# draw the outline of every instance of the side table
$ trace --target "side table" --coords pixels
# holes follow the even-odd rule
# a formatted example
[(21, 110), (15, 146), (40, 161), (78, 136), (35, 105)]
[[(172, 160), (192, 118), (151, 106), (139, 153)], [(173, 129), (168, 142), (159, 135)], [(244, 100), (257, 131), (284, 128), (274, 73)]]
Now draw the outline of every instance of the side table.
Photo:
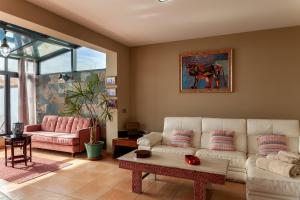
[(120, 147), (128, 147), (134, 149), (138, 148), (137, 141), (138, 138), (116, 138), (112, 140), (112, 146), (113, 154), (113, 158), (115, 158), (121, 155), (119, 153), (118, 151)]
[[(25, 162), (26, 167), (28, 161), (32, 162), (32, 158), (31, 139), (31, 135), (23, 134), (24, 135), (16, 136), (12, 135), (6, 136), (4, 136), (5, 144), (5, 166), (7, 166), (7, 163), (11, 163), (12, 165), (13, 168), (15, 164), (21, 162)], [(15, 148), (21, 148), (22, 150), (22, 154), (18, 155), (15, 155)], [(8, 149), (12, 150), (11, 151), (11, 155), (9, 158), (7, 154)], [(29, 145), (29, 155), (27, 154), (28, 148), (27, 148)]]

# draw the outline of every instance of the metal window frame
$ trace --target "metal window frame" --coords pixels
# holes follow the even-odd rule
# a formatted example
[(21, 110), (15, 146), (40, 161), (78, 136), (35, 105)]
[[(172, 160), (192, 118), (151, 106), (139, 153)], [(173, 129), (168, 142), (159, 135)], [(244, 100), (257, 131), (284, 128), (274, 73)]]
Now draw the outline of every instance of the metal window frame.
[(10, 94), (11, 86), (10, 82), (11, 78), (17, 78), (19, 77), (18, 72), (12, 72), (8, 71), (8, 59), (12, 59), (10, 58), (4, 58), (4, 70), (2, 71), (0, 71), (0, 76), (4, 75), (4, 113), (5, 129), (6, 135), (10, 130), (11, 132), (11, 96)]

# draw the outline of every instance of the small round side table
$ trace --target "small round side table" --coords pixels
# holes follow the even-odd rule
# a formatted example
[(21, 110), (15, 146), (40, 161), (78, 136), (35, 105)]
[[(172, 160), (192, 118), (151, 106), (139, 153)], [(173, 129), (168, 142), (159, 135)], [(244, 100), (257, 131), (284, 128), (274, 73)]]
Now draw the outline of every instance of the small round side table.
[[(4, 136), (5, 144), (5, 166), (7, 166), (7, 163), (11, 163), (11, 164), (14, 169), (14, 165), (17, 163), (21, 162), (25, 162), (26, 167), (28, 161), (32, 162), (32, 158), (31, 141), (31, 135), (25, 134), (23, 134), (19, 136), (14, 135)], [(23, 150), (21, 155), (15, 155), (15, 148), (20, 148)], [(7, 154), (8, 149), (12, 150), (11, 151), (11, 155), (9, 158)], [(29, 145), (29, 155), (27, 154), (28, 148)]]

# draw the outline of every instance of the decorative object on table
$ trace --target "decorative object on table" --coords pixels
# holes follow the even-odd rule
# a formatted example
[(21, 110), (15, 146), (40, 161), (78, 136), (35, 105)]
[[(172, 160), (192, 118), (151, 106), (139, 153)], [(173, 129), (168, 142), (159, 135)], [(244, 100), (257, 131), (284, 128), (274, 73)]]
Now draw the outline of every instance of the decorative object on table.
[[(14, 168), (15, 163), (24, 162), (25, 164), (26, 167), (29, 160), (31, 163), (32, 159), (31, 142), (31, 135), (24, 134), (22, 135), (14, 135), (4, 136), (5, 144), (5, 165), (6, 167), (8, 163), (11, 163), (12, 168)], [(15, 149), (18, 149), (16, 148), (21, 148), (22, 150), (22, 154), (16, 155)], [(8, 157), (8, 149), (10, 149), (11, 155), (12, 156)], [(27, 153), (29, 145), (29, 156)]]
[(14, 135), (18, 136), (23, 134), (24, 128), (24, 123), (18, 122), (17, 123), (13, 123), (12, 131), (13, 135)]
[(152, 154), (151, 151), (147, 150), (136, 150), (135, 153), (136, 153), (136, 157), (139, 158), (147, 158), (151, 157)]
[(183, 92), (232, 92), (232, 49), (228, 48), (228, 49), (213, 50), (207, 51), (202, 51), (188, 52), (180, 54), (180, 91)]
[(117, 85), (116, 84), (116, 77), (114, 76), (108, 76), (110, 77), (106, 77), (106, 81), (105, 81), (107, 86)]
[[(0, 179), (19, 184), (39, 177), (58, 170), (66, 167), (72, 165), (72, 163), (67, 163), (67, 162), (51, 160), (43, 158), (37, 157), (35, 156), (30, 163), (26, 166), (22, 163), (18, 163), (13, 167), (15, 168), (9, 167), (5, 167), (4, 162), (5, 164), (5, 160), (4, 158), (0, 158)], [(0, 198), (1, 200), (1, 195)]]
[(107, 96), (110, 97), (116, 97), (117, 95), (117, 88), (108, 88), (106, 89), (107, 93)]
[(200, 165), (200, 159), (197, 157), (193, 155), (185, 155), (185, 160), (188, 164), (193, 165)]
[(107, 106), (112, 109), (116, 109), (117, 108), (117, 104), (118, 100), (116, 99), (108, 99), (108, 103)]
[[(74, 81), (72, 84), (71, 88), (67, 89), (66, 93), (65, 102), (66, 106), (65, 109), (64, 114), (82, 116), (87, 115), (91, 120), (90, 135), (90, 139), (89, 143), (84, 143), (87, 151), (88, 158), (92, 160), (96, 160), (101, 158), (102, 150), (104, 143), (103, 141), (98, 141), (96, 137), (97, 135), (97, 129), (99, 128), (100, 124), (106, 122), (107, 120), (111, 121), (112, 117), (111, 108), (107, 105), (109, 105), (109, 100), (105, 93), (101, 92), (100, 87), (100, 80), (97, 74), (92, 74), (88, 82), (84, 84), (80, 82)], [(97, 107), (101, 107), (101, 113), (97, 112)], [(87, 109), (87, 113), (85, 114), (83, 109)]]

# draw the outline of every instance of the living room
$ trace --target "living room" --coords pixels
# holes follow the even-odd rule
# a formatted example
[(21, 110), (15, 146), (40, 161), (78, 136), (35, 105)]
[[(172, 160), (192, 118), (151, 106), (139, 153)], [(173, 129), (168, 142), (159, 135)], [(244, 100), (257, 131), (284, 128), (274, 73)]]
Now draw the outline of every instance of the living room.
[[(30, 33), (43, 42), (57, 42), (70, 52), (69, 61), (70, 69), (64, 71), (65, 64), (59, 60), (53, 73), (41, 73), (43, 58), (36, 56), (33, 63), (36, 79), (35, 89), (26, 88), (35, 107), (30, 115), (31, 121), (10, 118), (24, 107), (23, 101), (14, 102), (19, 95), (12, 96), (14, 85), (20, 81), (10, 81), (10, 94), (1, 94), (9, 109), (0, 108), (8, 120), (2, 120), (5, 134), (15, 130), (19, 123), (27, 134), (32, 134), (32, 160), (28, 159), (27, 166), (22, 162), (13, 167), (11, 161), (5, 166), (5, 150), (1, 148), (0, 198), (7, 199), (242, 199), (300, 199), (299, 157), (299, 128), (300, 110), (297, 105), (300, 99), (298, 89), (299, 85), (300, 61), (297, 56), (300, 51), (300, 4), (297, 0), (229, 1), (181, 1), (177, 0), (75, 1), (2, 0), (0, 7), (0, 28), (9, 41), (11, 33)], [(80, 118), (75, 108), (67, 86), (80, 84), (84, 86), (93, 81), (91, 74), (97, 74), (95, 91), (99, 89), (102, 104), (94, 103), (77, 107), (96, 106), (95, 116), (106, 116), (94, 125), (95, 120), (87, 120), (89, 109), (80, 110)], [(3, 75), (11, 79), (20, 77), (21, 64), (15, 64), (16, 70), (10, 70), (9, 60), (17, 57), (12, 52), (6, 57), (2, 54), (4, 70)], [(101, 140), (104, 146), (100, 159), (88, 159), (85, 143)], [(135, 154), (130, 153), (120, 157), (114, 155), (119, 141), (133, 145), (128, 148), (119, 148), (121, 155), (136, 148), (145, 153), (151, 153), (150, 158), (135, 158)], [(125, 132), (132, 127), (145, 135), (137, 140), (120, 139), (120, 132)], [(82, 50), (93, 52), (103, 62), (94, 69), (84, 68), (94, 61), (92, 57), (82, 57)], [(263, 152), (264, 139), (270, 140), (270, 134), (274, 140), (271, 146), (278, 149), (271, 154)], [(212, 148), (213, 136), (221, 137), (216, 139), (233, 142)], [(275, 163), (273, 169), (268, 169), (271, 165), (261, 165), (260, 161)], [(62, 117), (66, 104), (71, 112)], [(199, 158), (201, 165), (191, 165), (186, 162), (196, 162)], [(27, 62), (31, 60), (23, 54), (17, 54)], [(0, 146), (6, 141), (10, 145), (5, 135), (0, 141)], [(61, 132), (71, 134), (53, 135), (56, 129)], [(0, 81), (3, 90), (8, 78)], [(85, 63), (80, 69), (80, 56)], [(101, 97), (103, 90), (109, 95)], [(179, 140), (174, 139), (176, 134), (181, 136)], [(4, 35), (1, 39), (1, 48), (4, 42)], [(190, 144), (182, 144), (188, 139)], [(53, 70), (46, 66), (44, 70)], [(54, 144), (49, 144), (49, 137)], [(16, 152), (23, 152), (17, 147)], [(282, 157), (289, 160), (282, 161)]]

